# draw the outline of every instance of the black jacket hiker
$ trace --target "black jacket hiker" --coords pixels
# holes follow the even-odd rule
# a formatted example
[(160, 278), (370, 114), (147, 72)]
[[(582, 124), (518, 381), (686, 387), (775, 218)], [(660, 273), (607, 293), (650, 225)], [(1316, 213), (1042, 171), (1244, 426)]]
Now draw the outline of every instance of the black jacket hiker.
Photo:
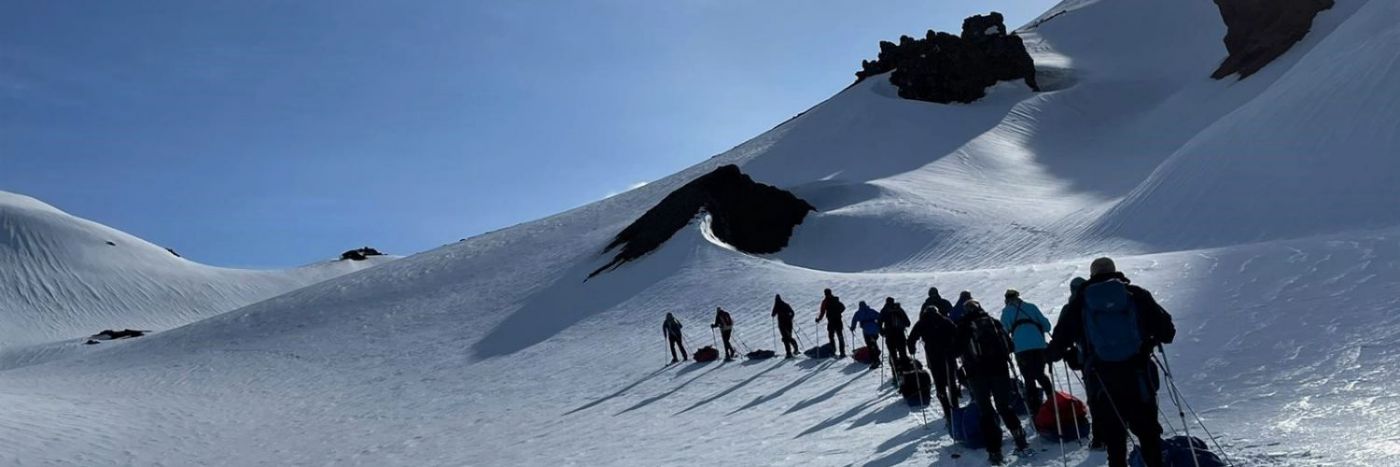
[(911, 324), (908, 315), (892, 297), (887, 297), (886, 301), (880, 312), (880, 323), (881, 333), (885, 336), (892, 369), (895, 362), (902, 358), (908, 358), (906, 331)]
[(1002, 437), (998, 417), (1011, 433), (1018, 450), (1027, 449), (1026, 435), (1011, 405), (1015, 388), (1009, 370), (1009, 363), (1013, 347), (1010, 337), (1000, 323), (987, 314), (976, 300), (968, 300), (964, 305), (964, 313), (957, 325), (957, 335), (954, 345), (968, 375), (968, 382), (973, 398), (980, 410), (980, 425), (986, 449), (991, 459), (1000, 460), (1002, 456)]
[(780, 295), (775, 295), (775, 301), (771, 316), (776, 317), (777, 325), (781, 336), (786, 358), (792, 358), (795, 353), (800, 353), (800, 348), (797, 342), (793, 337), (793, 324), (795, 312), (791, 306), (782, 300)]
[[(1084, 377), (1092, 412), (1096, 414), (1094, 434), (1108, 447), (1108, 465), (1118, 467), (1127, 465), (1126, 431), (1130, 429), (1138, 439), (1144, 452), (1160, 452), (1162, 428), (1158, 420), (1158, 405), (1156, 393), (1160, 386), (1160, 376), (1150, 354), (1157, 345), (1172, 343), (1176, 330), (1170, 314), (1158, 304), (1147, 290), (1131, 284), (1126, 276), (1114, 270), (1111, 261), (1101, 268), (1100, 259), (1095, 261), (1094, 268), (1099, 270), (1074, 293), (1069, 303), (1062, 309), (1048, 348), (1049, 357), (1054, 362), (1078, 347), (1083, 352)], [(1090, 287), (1114, 281), (1125, 287), (1136, 317), (1141, 345), (1137, 354), (1123, 361), (1106, 361), (1095, 354), (1093, 342), (1087, 337), (1085, 315), (1089, 306), (1086, 296)], [(1145, 456), (1147, 467), (1161, 467), (1161, 460), (1155, 456)]]
[[(680, 360), (688, 360), (688, 355), (683, 345), (683, 339), (682, 324), (671, 313), (667, 313), (663, 325), (663, 333), (667, 339), (672, 358), (672, 364)], [(676, 357), (676, 349), (679, 349), (681, 358), (678, 360)]]
[(920, 314), (919, 320), (913, 327), (908, 338), (908, 351), (913, 354), (919, 341), (923, 341), (927, 366), (932, 376), (937, 397), (944, 411), (945, 420), (951, 421), (951, 410), (958, 402), (961, 396), (959, 387), (954, 381), (957, 370), (956, 355), (954, 344), (958, 330), (951, 320), (936, 309), (926, 307)]
[(737, 351), (732, 347), (731, 340), (734, 324), (732, 318), (729, 313), (722, 309), (717, 307), (715, 321), (711, 325), (712, 328), (719, 328), (724, 345), (725, 351), (725, 357), (727, 360), (737, 357)]
[(839, 356), (843, 358), (846, 354), (845, 350), (844, 333), (842, 327), (843, 322), (842, 315), (845, 309), (845, 305), (840, 301), (839, 297), (834, 296), (829, 288), (824, 291), (824, 297), (820, 305), (819, 314), (815, 321), (819, 323), (825, 318), (827, 321), (827, 332), (830, 343), (839, 350)]

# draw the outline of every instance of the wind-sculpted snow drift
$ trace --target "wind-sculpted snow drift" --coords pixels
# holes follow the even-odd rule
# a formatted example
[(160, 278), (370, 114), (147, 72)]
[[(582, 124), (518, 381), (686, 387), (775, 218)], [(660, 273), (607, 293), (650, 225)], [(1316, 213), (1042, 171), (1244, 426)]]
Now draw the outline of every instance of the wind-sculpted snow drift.
[[(769, 311), (778, 292), (801, 314), (797, 333), (806, 349), (826, 337), (811, 335), (822, 289), (830, 287), (850, 305), (893, 297), (913, 311), (932, 285), (986, 299), (1012, 287), (1055, 319), (1071, 278), (1087, 274), (1090, 258), (1106, 254), (1173, 314), (1179, 333), (1167, 350), (1178, 387), (1237, 465), (1400, 465), (1400, 313), (1400, 196), (1393, 175), (1400, 172), (1400, 3), (1388, 0), (1343, 0), (1314, 18), (1309, 34), (1245, 81), (1208, 78), (1226, 54), (1220, 10), (1209, 0), (1068, 0), (1018, 32), (1037, 67), (1063, 78), (1055, 88), (1035, 93), (1019, 82), (998, 82), (970, 105), (940, 105), (904, 99), (887, 79), (866, 79), (748, 142), (646, 186), (544, 219), (486, 234), (141, 338), (93, 345), (83, 357), (5, 371), (0, 377), (0, 464), (263, 465), (985, 465), (985, 456), (952, 443), (934, 412), (926, 425), (873, 371), (840, 359), (670, 365), (659, 324), (667, 311), (682, 319), (688, 347), (700, 346), (718, 305), (733, 313), (740, 350), (777, 348)], [(612, 258), (598, 252), (682, 187), (725, 165), (814, 205), (777, 254), (751, 255), (711, 236), (691, 203), (636, 237), (652, 249), (620, 268), (582, 280)], [(1104, 454), (1068, 443), (1064, 462), (1054, 442), (1032, 438), (1037, 455), (1014, 466), (1104, 465)], [(56, 296), (85, 295), (91, 281), (64, 282), (68, 269), (33, 270)], [(1161, 396), (1169, 432), (1184, 430), (1165, 391)], [(1057, 371), (1059, 385), (1083, 399), (1080, 382)], [(98, 238), (82, 240), (93, 253), (122, 251)], [(157, 248), (162, 261), (181, 261)]]

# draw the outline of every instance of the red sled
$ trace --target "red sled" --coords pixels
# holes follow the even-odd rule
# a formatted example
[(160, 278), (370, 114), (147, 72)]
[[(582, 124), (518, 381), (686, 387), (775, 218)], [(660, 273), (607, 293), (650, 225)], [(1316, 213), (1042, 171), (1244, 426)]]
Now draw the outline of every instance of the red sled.
[(711, 346), (706, 346), (695, 351), (693, 355), (694, 362), (709, 362), (717, 360), (719, 358), (719, 354), (718, 350)]
[(879, 349), (873, 349), (867, 346), (856, 348), (852, 353), (852, 358), (857, 362), (868, 364), (871, 364), (879, 360), (880, 354)]
[[(1038, 433), (1042, 436), (1052, 440), (1076, 440), (1088, 435), (1089, 431), (1089, 421), (1087, 415), (1087, 409), (1084, 403), (1066, 392), (1056, 392), (1054, 398), (1050, 401), (1046, 401), (1039, 409), (1034, 419), (1034, 424)], [(1057, 425), (1057, 419), (1059, 423), (1058, 429)]]

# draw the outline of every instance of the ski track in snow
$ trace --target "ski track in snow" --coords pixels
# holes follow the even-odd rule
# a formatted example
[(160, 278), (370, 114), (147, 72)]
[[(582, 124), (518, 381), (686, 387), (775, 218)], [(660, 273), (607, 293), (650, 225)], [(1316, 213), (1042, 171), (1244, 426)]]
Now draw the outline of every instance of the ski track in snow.
[[(812, 323), (823, 288), (832, 287), (850, 308), (892, 296), (916, 311), (930, 285), (951, 296), (964, 289), (990, 302), (1012, 287), (1055, 318), (1071, 277), (1086, 275), (1090, 258), (1106, 253), (1171, 311), (1181, 333), (1168, 350), (1179, 387), (1237, 465), (1400, 465), (1400, 316), (1400, 217), (1395, 209), (1396, 122), (1400, 5), (1376, 0), (1340, 0), (1291, 51), (1246, 81), (1207, 79), (1224, 54), (1218, 10), (1209, 1), (1067, 0), (1022, 32), (1042, 72), (1047, 92), (1032, 93), (1019, 83), (1001, 83), (975, 104), (946, 106), (900, 100), (884, 78), (868, 79), (746, 143), (667, 178), (571, 211), (325, 281), (342, 270), (303, 277), (209, 268), (177, 259), (152, 244), (11, 195), (0, 222), (3, 271), (4, 344), (0, 380), (0, 465), (926, 465), (985, 465), (985, 454), (957, 446), (943, 432), (941, 414), (911, 412), (876, 372), (844, 360), (778, 360), (669, 365), (659, 322), (666, 311), (684, 320), (690, 350), (702, 345), (716, 305), (734, 313), (741, 350), (778, 347), (768, 313), (776, 292), (795, 306), (803, 348), (819, 344), (823, 327)], [(703, 218), (640, 260), (584, 282), (611, 236), (678, 186), (723, 164), (737, 164), (757, 180), (790, 190), (817, 206), (780, 254), (747, 256), (717, 241)], [(161, 329), (150, 337), (83, 347), (72, 339), (105, 326)], [(1059, 446), (1034, 438), (1039, 454), (1011, 465), (1060, 465)], [(1071, 465), (1103, 465), (1103, 454), (1065, 445)], [(1185, 430), (1163, 390), (1164, 426)]]

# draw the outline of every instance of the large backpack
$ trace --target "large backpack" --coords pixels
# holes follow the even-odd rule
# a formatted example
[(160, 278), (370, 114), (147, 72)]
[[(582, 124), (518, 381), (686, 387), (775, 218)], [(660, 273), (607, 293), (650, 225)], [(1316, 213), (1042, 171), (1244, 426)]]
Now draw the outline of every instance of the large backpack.
[(1139, 326), (1138, 312), (1125, 283), (1116, 279), (1087, 285), (1082, 291), (1083, 305), (1084, 338), (1086, 345), (1086, 350), (1092, 361), (1109, 362), (1122, 362), (1130, 360), (1140, 353), (1143, 345), (1142, 333)]
[(1008, 339), (1002, 326), (986, 315), (982, 315), (968, 321), (970, 335), (967, 344), (968, 348), (964, 350), (964, 357), (973, 365), (991, 364), (996, 365), (1005, 365), (1011, 354)]

